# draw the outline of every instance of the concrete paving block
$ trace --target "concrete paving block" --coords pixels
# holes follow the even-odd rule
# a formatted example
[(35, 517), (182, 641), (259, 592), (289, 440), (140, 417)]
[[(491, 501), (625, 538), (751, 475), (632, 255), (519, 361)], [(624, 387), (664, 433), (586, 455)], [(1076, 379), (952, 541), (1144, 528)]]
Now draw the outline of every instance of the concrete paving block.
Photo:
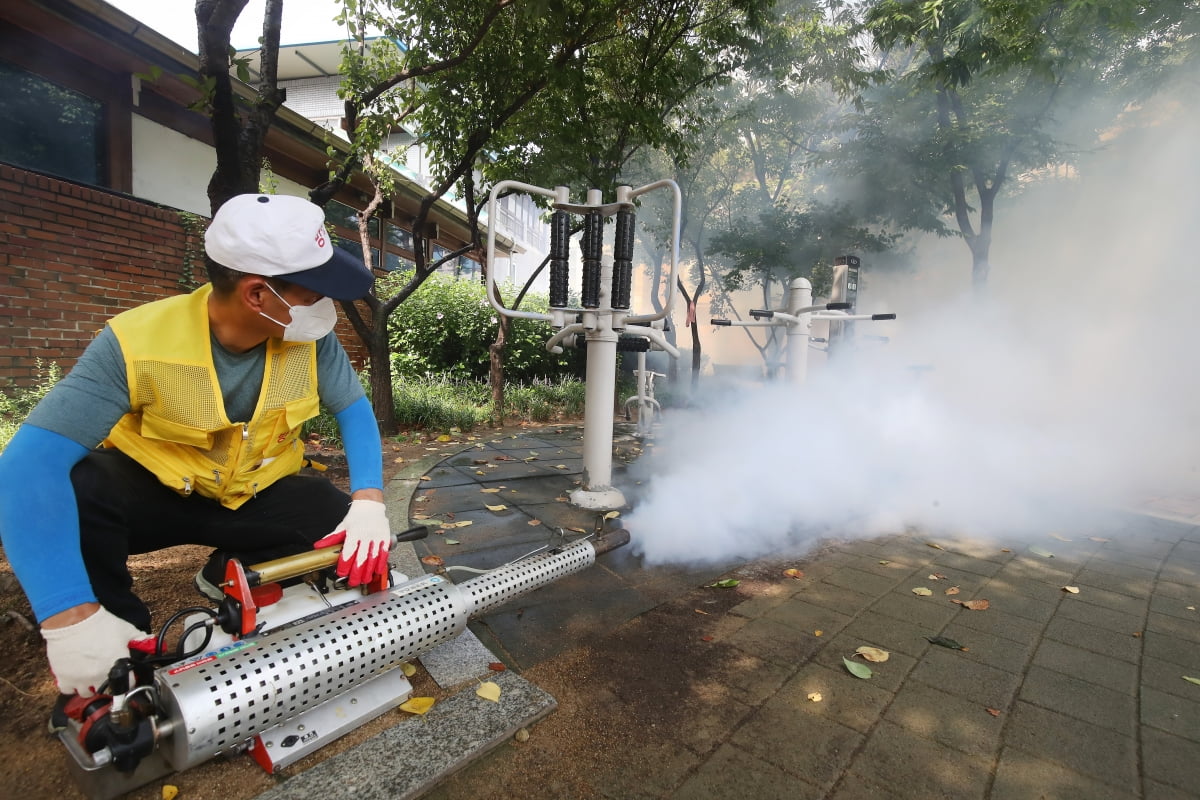
[(1065, 598), (1058, 608), (1056, 618), (1063, 618), (1093, 626), (1100, 629), (1123, 635), (1131, 635), (1135, 632), (1143, 630), (1145, 626), (1145, 613), (1143, 609), (1138, 613), (1129, 613), (1094, 604), (1090, 601), (1096, 594), (1095, 590), (1090, 591), (1081, 586), (1079, 595), (1071, 595)]
[(1004, 721), (1003, 715), (995, 717), (986, 711), (987, 706), (914, 682), (901, 687), (883, 718), (921, 737), (970, 755), (992, 759), (999, 748), (999, 740)]
[(967, 624), (972, 618), (992, 614), (993, 610), (973, 611), (964, 608), (955, 620), (944, 628), (940, 634), (967, 645), (969, 649), (965, 651), (958, 651), (957, 655), (968, 660), (1016, 674), (1022, 673), (1032, 657), (1035, 645), (1032, 640), (1019, 642), (971, 627)]
[(1063, 594), (1061, 585), (1050, 591), (1048, 584), (1040, 587), (1043, 591), (1039, 594), (1038, 587), (1030, 582), (1025, 582), (1019, 585), (1007, 585), (998, 577), (987, 584), (976, 593), (981, 597), (989, 599), (993, 606), (993, 610), (999, 613), (1012, 615), (1039, 623), (1045, 623), (1054, 615)]
[[(704, 763), (702, 759), (672, 740), (663, 740), (638, 747), (636, 752), (626, 754), (617, 764), (598, 772), (591, 784), (603, 796), (612, 800), (657, 800), (668, 794)], [(564, 795), (548, 789), (542, 796), (549, 798)], [(570, 769), (570, 765), (564, 765), (564, 769)]]
[(851, 620), (851, 616), (819, 606), (811, 604), (794, 596), (788, 600), (767, 612), (762, 618), (811, 634), (818, 630), (824, 631), (824, 636), (831, 637), (844, 628)]
[(1005, 748), (1000, 757), (996, 771), (996, 775), (988, 800), (1029, 800), (1033, 798), (1052, 798), (1056, 800), (1135, 800), (1138, 795), (1105, 784), (1055, 763), (1040, 758), (1015, 748)]
[[(1139, 593), (1116, 591), (1088, 582), (1088, 572), (1082, 571), (1072, 583), (1080, 589), (1079, 594), (1063, 593), (1061, 598), (1063, 603), (1076, 601), (1098, 606), (1118, 612), (1140, 616), (1144, 614), (1151, 592), (1148, 587)], [(1091, 573), (1092, 578), (1097, 573)]]
[(857, 592), (877, 595), (885, 593), (893, 589), (906, 575), (883, 575), (850, 567), (842, 567), (824, 578), (824, 582)]
[[(1180, 598), (1160, 591), (1156, 591), (1151, 597), (1149, 607), (1151, 612), (1173, 616), (1200, 624), (1200, 598), (1200, 590), (1193, 589), (1188, 596)], [(1157, 585), (1159, 590), (1165, 585), (1178, 586), (1178, 584), (1161, 584)]]
[(991, 577), (998, 573), (1007, 562), (1003, 562), (975, 557), (949, 551), (937, 553), (932, 565), (934, 572), (964, 572), (986, 577)]
[(412, 717), (358, 745), (324, 761), (257, 796), (256, 800), (290, 800), (301, 797), (319, 797), (323, 800), (401, 800), (418, 797), (441, 780), (508, 739), (520, 728), (530, 725), (555, 709), (554, 698), (513, 673), (501, 673), (493, 679), (502, 688), (501, 700), (496, 703), (477, 697), (472, 686), (439, 703), (422, 717)]
[(1165, 784), (1147, 778), (1143, 782), (1143, 800), (1195, 800), (1199, 796), (1197, 792), (1169, 786)]
[(1017, 701), (1003, 734), (1004, 743), (1027, 753), (1036, 753), (1041, 758), (1055, 763), (1131, 794), (1138, 792), (1138, 748), (1136, 739), (1059, 713)]
[(851, 773), (846, 773), (827, 797), (827, 800), (898, 800), (900, 796), (878, 784)]
[(985, 613), (960, 614), (954, 619), (953, 624), (969, 629), (979, 631), (1021, 644), (1026, 644), (1039, 638), (1045, 622), (1030, 619), (1007, 612), (1007, 606), (1000, 603)]
[(677, 789), (668, 795), (669, 800), (711, 800), (715, 798), (754, 798), (758, 800), (820, 800), (823, 796), (822, 790), (771, 764), (733, 746), (725, 744)]
[(492, 674), (489, 665), (499, 659), (488, 650), (471, 630), (467, 629), (454, 639), (427, 652), (419, 657), (421, 664), (440, 687), (449, 689), (481, 676)]
[[(940, 647), (932, 647), (912, 671), (910, 678), (926, 685), (958, 696), (984, 707), (1003, 709), (1008, 707), (1021, 682), (1021, 676), (967, 659), (966, 654)], [(966, 646), (970, 646), (969, 642), (961, 642)]]
[(1161, 580), (1194, 585), (1200, 584), (1200, 564), (1175, 562), (1166, 564), (1160, 571), (1159, 576)]
[[(993, 578), (1003, 580), (1016, 585), (1029, 581), (1059, 586), (1069, 582), (1070, 578), (1077, 572), (1077, 568), (1055, 558), (1043, 558), (1035, 555), (1024, 554), (1019, 558), (1007, 563)], [(1051, 553), (1053, 548), (1045, 548)]]
[(1135, 631), (1124, 633), (1112, 632), (1063, 617), (1056, 617), (1050, 621), (1045, 630), (1043, 637), (1133, 663), (1138, 663), (1141, 657), (1142, 647), (1142, 639), (1132, 635)]
[(736, 731), (728, 743), (827, 791), (838, 778), (863, 740), (863, 736), (851, 729), (817, 715), (797, 713), (786, 703), (775, 704), (769, 699), (759, 711)]
[(1200, 783), (1200, 758), (1197, 758), (1197, 746), (1195, 741), (1175, 736), (1153, 728), (1144, 727), (1142, 731), (1142, 749), (1143, 769), (1145, 778), (1176, 789), (1192, 792), (1194, 798)]
[(1039, 644), (1033, 658), (1034, 665), (1059, 672), (1090, 683), (1130, 696), (1135, 694), (1138, 683), (1138, 666), (1130, 663), (1048, 639)]
[(1189, 641), (1200, 645), (1200, 619), (1184, 619), (1176, 616), (1160, 614), (1151, 612), (1147, 617), (1146, 630)]
[(853, 616), (870, 605), (876, 600), (876, 596), (827, 583), (823, 581), (800, 581), (801, 586), (793, 597), (818, 606), (836, 611), (849, 616)]
[(1199, 678), (1200, 676), (1179, 665), (1153, 657), (1145, 657), (1141, 665), (1141, 685), (1180, 697), (1191, 699), (1196, 697), (1196, 692), (1200, 687), (1183, 680), (1183, 676), (1188, 675)]
[(1134, 696), (1102, 687), (1073, 677), (1064, 673), (1034, 666), (1029, 671), (1020, 689), (1019, 698), (1023, 701), (1085, 721), (1130, 737), (1136, 736), (1137, 704)]
[(914, 623), (901, 620), (869, 610), (859, 615), (843, 630), (841, 635), (893, 652), (897, 652), (918, 658), (931, 646), (925, 637), (934, 635), (937, 630)]
[(1146, 656), (1156, 658), (1173, 663), (1185, 668), (1185, 674), (1200, 678), (1200, 647), (1190, 641), (1177, 639), (1165, 634), (1155, 631), (1148, 631), (1143, 635), (1144, 645), (1144, 652)]
[(733, 662), (729, 671), (720, 675), (720, 680), (730, 691), (730, 696), (743, 703), (753, 706), (757, 706), (776, 693), (796, 670), (794, 665), (778, 665), (744, 652)]
[(821, 647), (822, 643), (819, 638), (813, 636), (811, 631), (804, 631), (766, 619), (760, 619), (751, 621), (728, 638), (728, 643), (748, 653), (783, 666), (797, 667), (809, 659)]
[(866, 553), (848, 551), (836, 553), (833, 557), (822, 555), (821, 562), (832, 561), (836, 567), (848, 567), (886, 577), (894, 577), (898, 580), (918, 569), (918, 564), (914, 561), (906, 559), (894, 559), (880, 558), (872, 553)]
[(883, 720), (874, 731), (863, 748), (854, 758), (850, 766), (851, 772), (873, 782), (889, 786), (899, 797), (926, 800), (933, 797), (944, 797), (965, 800), (985, 797), (990, 769), (990, 761), (965, 754), (941, 744), (916, 737), (895, 723)]
[[(1142, 687), (1140, 708), (1141, 720), (1143, 724), (1194, 742), (1200, 745), (1200, 701), (1193, 699), (1187, 699), (1148, 687)], [(1193, 693), (1196, 698), (1200, 698), (1200, 691)], [(1200, 750), (1198, 750), (1198, 760), (1200, 760)]]
[[(859, 661), (869, 667), (874, 675), (867, 680), (871, 686), (890, 692), (897, 691), (919, 660), (898, 652), (890, 651), (890, 657), (886, 662), (872, 664), (855, 657), (851, 661)], [(851, 657), (859, 646), (872, 643), (843, 633), (829, 642), (816, 656), (814, 662), (835, 671), (846, 672), (846, 667), (843, 659)]]
[(1140, 603), (1150, 596), (1155, 580), (1155, 574), (1141, 571), (1126, 571), (1121, 573), (1100, 571), (1089, 567), (1080, 571), (1072, 580), (1073, 585), (1113, 593), (1113, 607), (1118, 609), (1127, 606), (1116, 598), (1123, 596)]
[(756, 619), (762, 617), (769, 611), (775, 608), (788, 600), (790, 595), (780, 594), (776, 595), (757, 595), (746, 600), (730, 609), (729, 613), (751, 619)]
[(871, 606), (871, 611), (904, 621), (917, 624), (932, 630), (939, 630), (959, 612), (957, 606), (948, 602), (944, 597), (929, 596), (923, 597), (912, 594), (911, 589), (920, 586), (927, 586), (927, 582), (902, 587), (884, 596)]
[(1099, 548), (1086, 565), (1086, 569), (1115, 574), (1124, 574), (1132, 569), (1156, 574), (1163, 562), (1162, 557), (1154, 556), (1140, 555), (1117, 549)]
[[(836, 668), (810, 663), (802, 668), (783, 685), (772, 702), (792, 709), (797, 713), (816, 714), (863, 733), (869, 732), (883, 711), (894, 699), (893, 693), (847, 672), (842, 666)], [(818, 692), (822, 698), (814, 702), (809, 696)]]

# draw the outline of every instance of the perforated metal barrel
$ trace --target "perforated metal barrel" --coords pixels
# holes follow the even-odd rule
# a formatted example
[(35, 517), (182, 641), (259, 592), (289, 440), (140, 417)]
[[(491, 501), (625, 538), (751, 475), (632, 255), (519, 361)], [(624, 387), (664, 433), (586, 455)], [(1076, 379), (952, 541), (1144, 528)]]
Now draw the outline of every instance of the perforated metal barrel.
[(460, 584), (459, 588), (463, 593), (468, 604), (470, 617), (477, 617), (513, 599), (557, 579), (581, 570), (593, 564), (596, 556), (594, 547), (587, 541), (577, 541), (548, 552), (535, 555), (496, 569)]
[(459, 588), (441, 576), (427, 576), (266, 634), (239, 642), (193, 661), (159, 671), (156, 676), (161, 702), (174, 726), (162, 753), (174, 769), (182, 770), (237, 747), (254, 736), (458, 635), (465, 627), (470, 611)]
[(577, 541), (496, 569), (457, 585), (438, 575), (429, 575), (251, 639), (242, 640), (188, 662), (159, 670), (154, 678), (170, 729), (161, 746), (162, 755), (176, 771), (192, 767), (224, 752), (236, 750), (251, 738), (461, 634), (470, 619), (549, 583), (592, 565), (597, 554), (591, 542)]

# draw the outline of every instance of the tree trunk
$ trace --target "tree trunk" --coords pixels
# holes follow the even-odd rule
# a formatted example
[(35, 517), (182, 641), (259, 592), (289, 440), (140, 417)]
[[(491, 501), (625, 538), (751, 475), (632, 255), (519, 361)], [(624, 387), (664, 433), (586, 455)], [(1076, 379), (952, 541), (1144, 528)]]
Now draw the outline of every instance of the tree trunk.
[(398, 434), (399, 428), (396, 414), (391, 372), (389, 345), (387, 333), (387, 314), (376, 314), (373, 320), (374, 324), (369, 337), (364, 337), (368, 347), (371, 400), (381, 435), (390, 437)]
[(504, 361), (503, 356), (509, 328), (512, 318), (504, 315), (498, 315), (498, 332), (495, 340), (489, 347), (489, 381), (492, 391), (493, 425), (499, 427), (503, 425), (505, 417), (504, 408), (505, 399), (504, 394)]

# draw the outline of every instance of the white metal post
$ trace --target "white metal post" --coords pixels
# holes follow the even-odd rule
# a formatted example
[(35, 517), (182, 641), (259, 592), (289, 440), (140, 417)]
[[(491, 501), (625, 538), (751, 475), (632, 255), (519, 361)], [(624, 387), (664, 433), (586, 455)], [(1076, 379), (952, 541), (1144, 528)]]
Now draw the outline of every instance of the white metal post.
[(812, 306), (812, 286), (809, 280), (801, 277), (793, 280), (790, 285), (788, 294), (787, 313), (798, 317), (797, 322), (787, 326), (787, 370), (789, 383), (803, 383), (806, 379), (809, 345), (812, 323), (812, 314), (801, 311)]

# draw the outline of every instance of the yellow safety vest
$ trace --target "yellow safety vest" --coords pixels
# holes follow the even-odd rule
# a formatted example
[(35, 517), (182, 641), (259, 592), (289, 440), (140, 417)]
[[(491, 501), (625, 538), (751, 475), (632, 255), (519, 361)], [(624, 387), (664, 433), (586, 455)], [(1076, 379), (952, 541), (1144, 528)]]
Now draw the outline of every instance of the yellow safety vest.
[(206, 284), (190, 294), (164, 299), (119, 314), (108, 322), (123, 349), (132, 409), (113, 427), (103, 445), (121, 450), (156, 475), (163, 484), (184, 495), (196, 492), (234, 510), (280, 478), (298, 472), (305, 454), (299, 431), (303, 422), (319, 414), (315, 343), (294, 343), (271, 337), (267, 342), (264, 376), (256, 408), (249, 422), (231, 422), (227, 417), (211, 350), (208, 305), (212, 285)]

